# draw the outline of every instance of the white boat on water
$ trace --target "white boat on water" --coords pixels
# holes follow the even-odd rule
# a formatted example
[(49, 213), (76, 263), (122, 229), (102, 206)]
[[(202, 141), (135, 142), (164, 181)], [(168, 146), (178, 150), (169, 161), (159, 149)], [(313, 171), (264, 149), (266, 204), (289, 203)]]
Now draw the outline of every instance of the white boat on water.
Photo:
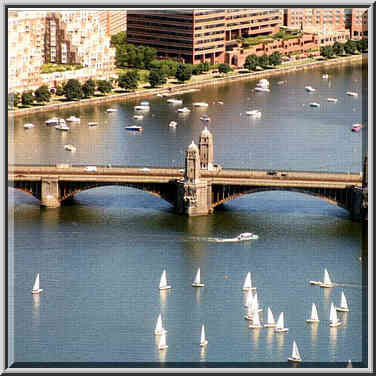
[(200, 269), (201, 268), (198, 268), (194, 281), (192, 282), (192, 286), (195, 287), (203, 287), (205, 286), (202, 282), (201, 284)]
[(330, 314), (330, 321), (329, 326), (332, 327), (337, 327), (341, 325), (343, 323), (339, 321), (337, 316), (337, 312), (333, 303), (331, 303)]
[(137, 111), (148, 111), (150, 110), (150, 106), (148, 105), (137, 105), (133, 108)]
[(159, 350), (163, 350), (168, 348), (168, 345), (167, 344), (165, 331), (162, 331), (158, 347)]
[(309, 92), (313, 92), (317, 90), (311, 86), (307, 86), (306, 85), (305, 90)]
[(167, 98), (167, 103), (173, 104), (175, 105), (184, 103), (183, 102), (183, 100), (179, 99), (175, 99), (172, 98), (168, 99)]
[(302, 359), (299, 352), (298, 347), (294, 339), (293, 344), (293, 345), (291, 357), (288, 357), (288, 361), (295, 362), (301, 362), (302, 360)]
[(358, 93), (354, 92), (352, 92), (348, 91), (347, 93), (346, 91), (346, 95), (353, 96), (358, 96)]
[(44, 290), (40, 288), (40, 280), (39, 273), (37, 273), (37, 276), (36, 276), (34, 284), (32, 290), (32, 294), (38, 294), (42, 292)]
[(253, 90), (260, 92), (270, 92), (270, 89), (265, 87), (257, 87)]
[(74, 145), (68, 144), (64, 146), (64, 149), (70, 151), (74, 152), (76, 151), (76, 147), (72, 146)]
[(328, 79), (329, 77), (330, 76), (326, 73), (322, 75), (322, 79)]
[(157, 322), (154, 333), (156, 334), (154, 335), (160, 335), (164, 332), (166, 332), (168, 331), (163, 328), (162, 320), (162, 316), (160, 313), (157, 320)]
[(25, 125), (24, 123), (24, 128), (27, 129), (33, 128), (34, 126), (34, 124), (30, 123), (26, 123)]
[(134, 115), (133, 118), (137, 120), (142, 120), (143, 119), (143, 115)]
[(249, 240), (258, 239), (258, 235), (252, 233), (246, 232), (247, 233), (242, 233), (237, 236), (236, 238), (238, 241), (242, 241)]
[(327, 101), (330, 102), (334, 103), (338, 102), (338, 99), (336, 98), (327, 98)]
[(55, 125), (59, 123), (59, 119), (57, 117), (54, 117), (49, 119), (45, 122), (47, 125)]
[(169, 123), (169, 127), (176, 128), (177, 124), (177, 122), (176, 121), (172, 121)]
[(140, 105), (145, 106), (150, 106), (150, 105), (149, 101), (142, 101), (141, 100)]
[(320, 287), (327, 288), (333, 287), (334, 285), (331, 281), (329, 274), (326, 268), (324, 270), (324, 279), (323, 283), (320, 284)]
[(88, 122), (88, 126), (96, 126), (100, 123), (97, 122)]
[(110, 108), (105, 111), (109, 112), (116, 112), (117, 110), (113, 108)]
[(185, 107), (178, 109), (177, 112), (185, 114), (186, 113), (190, 113), (191, 111), (189, 108)]
[(70, 117), (66, 119), (66, 121), (71, 122), (80, 122), (80, 118), (77, 117), (73, 115), (70, 116)]
[(318, 314), (317, 309), (315, 303), (312, 303), (311, 317), (305, 321), (308, 323), (316, 323), (320, 321), (318, 317)]
[(262, 326), (260, 320), (259, 313), (260, 312), (256, 311), (253, 316), (251, 324), (250, 323), (248, 327), (254, 329), (262, 328)]
[(285, 313), (281, 312), (277, 321), (276, 328), (275, 326), (275, 331), (281, 333), (288, 332), (288, 328), (285, 328), (284, 325), (284, 314)]
[(66, 125), (65, 122), (64, 123), (60, 123), (57, 125), (55, 125), (55, 129), (61, 130), (64, 131), (68, 131), (70, 129), (69, 126)]
[(204, 102), (195, 102), (194, 101), (193, 106), (198, 107), (208, 107), (208, 103)]
[(244, 306), (250, 308), (252, 307), (253, 297), (254, 299), (253, 293), (251, 289), (249, 289), (247, 293), (247, 294)]
[(250, 116), (254, 116), (258, 118), (261, 117), (262, 114), (261, 111), (257, 110), (249, 110), (251, 111), (246, 111), (246, 115)]
[(171, 289), (171, 286), (167, 284), (167, 281), (166, 270), (163, 270), (162, 275), (160, 281), (159, 288), (160, 290), (164, 290)]
[(202, 115), (201, 117), (200, 115), (200, 120), (209, 122), (210, 121), (211, 121), (210, 117), (207, 115)]
[(248, 272), (244, 281), (243, 287), (243, 291), (255, 290), (256, 288), (257, 287), (252, 287), (252, 283), (251, 274), (252, 273)]
[(260, 79), (258, 83), (257, 82), (257, 87), (268, 88), (269, 86), (269, 81), (266, 79)]
[(273, 314), (270, 307), (268, 307), (267, 312), (267, 321), (264, 325), (264, 327), (275, 327), (276, 325)]
[(320, 107), (320, 104), (316, 102), (311, 102), (309, 105), (312, 107)]
[(201, 331), (200, 346), (203, 347), (207, 345), (208, 343), (208, 342), (206, 338), (205, 329), (204, 325), (202, 325)]
[(349, 312), (349, 310), (347, 300), (345, 296), (343, 290), (341, 294), (341, 299), (340, 306), (335, 308), (337, 309), (335, 310), (342, 312)]
[(125, 127), (126, 130), (135, 131), (140, 131), (138, 132), (142, 131), (143, 128), (140, 126), (133, 125)]

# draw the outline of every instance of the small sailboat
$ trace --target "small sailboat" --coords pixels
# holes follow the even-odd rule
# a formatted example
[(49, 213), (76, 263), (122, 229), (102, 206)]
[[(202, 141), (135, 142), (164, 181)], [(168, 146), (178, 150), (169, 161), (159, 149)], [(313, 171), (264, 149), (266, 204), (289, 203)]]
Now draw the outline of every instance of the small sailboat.
[(42, 292), (44, 290), (40, 288), (40, 279), (39, 274), (38, 272), (33, 286), (32, 293), (33, 294), (38, 294)]
[(353, 361), (349, 360), (348, 361), (346, 368), (352, 368), (352, 362)]
[(273, 314), (270, 307), (268, 307), (267, 312), (267, 323), (264, 324), (264, 327), (275, 327), (276, 325)]
[(320, 284), (320, 287), (327, 288), (333, 287), (333, 283), (332, 283), (328, 272), (326, 268), (324, 270), (324, 279), (323, 283)]
[(298, 347), (294, 339), (293, 344), (293, 345), (291, 357), (288, 357), (288, 360), (294, 362), (301, 362), (302, 360), (299, 352)]
[(158, 347), (160, 349), (158, 350), (163, 350), (168, 348), (168, 346), (166, 340), (166, 335), (164, 330), (161, 334), (161, 335)]
[(193, 287), (203, 287), (205, 286), (202, 282), (201, 284), (200, 273), (200, 268), (198, 268), (195, 278), (192, 284)]
[(276, 328), (275, 326), (275, 331), (278, 332), (282, 333), (284, 332), (288, 332), (288, 328), (285, 328), (284, 325), (284, 314), (285, 313), (281, 312), (277, 321)]
[(200, 346), (203, 347), (207, 345), (208, 343), (207, 339), (206, 341), (205, 329), (204, 325), (202, 325), (201, 332)]
[(257, 311), (255, 311), (253, 316), (252, 323), (247, 327), (254, 329), (261, 328), (262, 326), (260, 322), (259, 312)]
[(167, 284), (166, 270), (163, 270), (162, 275), (160, 281), (159, 288), (160, 290), (164, 290), (171, 289), (171, 286)]
[(243, 291), (255, 290), (256, 288), (257, 287), (252, 287), (251, 273), (249, 272), (248, 272), (245, 279), (243, 286)]
[(160, 313), (157, 320), (157, 322), (156, 327), (154, 332), (156, 336), (157, 335), (161, 335), (163, 332), (167, 332), (168, 331), (164, 329), (163, 326), (162, 321), (162, 317)]
[(318, 317), (317, 309), (315, 303), (312, 303), (311, 317), (305, 321), (308, 323), (316, 323), (320, 321)]
[(257, 291), (253, 297), (253, 299), (251, 305), (253, 312), (262, 312), (262, 309), (259, 308), (258, 298)]
[(338, 321), (337, 312), (335, 308), (333, 303), (331, 303), (330, 316), (330, 322), (329, 326), (332, 327), (337, 327), (341, 325), (342, 324), (339, 320)]
[(345, 312), (349, 312), (349, 310), (347, 300), (345, 296), (343, 291), (342, 290), (341, 298), (340, 307), (336, 307), (337, 312), (338, 311)]

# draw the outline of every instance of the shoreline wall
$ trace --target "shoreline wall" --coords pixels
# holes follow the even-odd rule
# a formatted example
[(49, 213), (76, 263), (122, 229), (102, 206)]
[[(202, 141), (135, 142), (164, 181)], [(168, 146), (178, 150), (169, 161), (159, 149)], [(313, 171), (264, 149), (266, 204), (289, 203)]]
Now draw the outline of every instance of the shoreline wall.
[(111, 96), (85, 99), (78, 101), (51, 104), (40, 107), (35, 107), (31, 108), (8, 111), (8, 117), (14, 117), (23, 116), (40, 112), (47, 112), (72, 107), (77, 107), (99, 103), (112, 102), (136, 98), (149, 97), (161, 93), (178, 93), (183, 90), (195, 89), (200, 87), (230, 82), (230, 81), (247, 80), (272, 76), (296, 71), (312, 69), (323, 66), (323, 67), (350, 63), (360, 63), (367, 60), (368, 54), (362, 55), (355, 55), (329, 60), (319, 61), (301, 65), (255, 72), (248, 73), (216, 78), (190, 83), (177, 85), (170, 88), (141, 89), (131, 92), (112, 95)]

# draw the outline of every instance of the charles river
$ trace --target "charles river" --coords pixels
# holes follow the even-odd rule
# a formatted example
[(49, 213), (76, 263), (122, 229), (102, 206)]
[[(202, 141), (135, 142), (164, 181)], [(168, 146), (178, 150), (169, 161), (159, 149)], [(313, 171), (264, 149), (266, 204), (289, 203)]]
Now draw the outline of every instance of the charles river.
[[(361, 223), (352, 221), (347, 211), (311, 196), (292, 192), (275, 191), (250, 194), (229, 202), (210, 216), (190, 218), (176, 215), (168, 203), (145, 192), (131, 188), (114, 186), (92, 189), (75, 195), (74, 200), (58, 209), (40, 208), (38, 199), (9, 188), (9, 332), (11, 359), (17, 362), (113, 362), (125, 366), (153, 362), (154, 366), (191, 364), (244, 367), (292, 366), (287, 363), (295, 339), (304, 363), (316, 367), (332, 365), (344, 367), (349, 359), (355, 364), (367, 360), (367, 313), (362, 297), (367, 294), (365, 249)], [(289, 73), (269, 78), (271, 93), (254, 92), (255, 79), (202, 88), (196, 92), (177, 95), (192, 112), (184, 116), (177, 114), (177, 107), (156, 96), (149, 98), (151, 110), (140, 120), (133, 120), (134, 108), (142, 99), (115, 102), (40, 114), (15, 119), (13, 128), (9, 127), (9, 163), (52, 165), (65, 162), (77, 165), (166, 166), (183, 168), (186, 147), (194, 140), (197, 144), (204, 125), (199, 117), (207, 113), (212, 121), (207, 124), (214, 137), (214, 160), (224, 168), (323, 171), (360, 173), (362, 166), (362, 151), (367, 130), (367, 115), (363, 106), (368, 100), (365, 88), (367, 68), (358, 64)], [(241, 286), (249, 270), (258, 295), (262, 319), (266, 321), (266, 308), (270, 306), (276, 319), (283, 312), (288, 333), (276, 333), (273, 328), (250, 329), (243, 317), (245, 296)], [(337, 328), (329, 328), (329, 313), (331, 302), (339, 307), (342, 290), (346, 296), (351, 312), (338, 314), (343, 324)], [(68, 118), (71, 114), (81, 117), (81, 123), (70, 123), (71, 130), (65, 133), (45, 125), (45, 120), (54, 116)], [(160, 312), (167, 335), (168, 350), (159, 351), (154, 330)], [(336, 287), (326, 289), (310, 285), (309, 280), (323, 280), (325, 267)], [(255, 232), (260, 238), (243, 242), (220, 242), (244, 232)], [(317, 305), (320, 323), (312, 325), (306, 323), (313, 302)], [(173, 289), (160, 293), (158, 286), (163, 268)], [(31, 291), (36, 273), (40, 273), (42, 295), (33, 297)], [(204, 288), (193, 288), (191, 284), (199, 267)], [(201, 324), (205, 324), (208, 346), (202, 349), (200, 343)], [(141, 133), (128, 132), (123, 127), (138, 123), (144, 128)], [(245, 115), (246, 110), (260, 109), (263, 117), (256, 119)], [(192, 108), (192, 102), (209, 102), (209, 108)], [(365, 127), (359, 132), (350, 132), (353, 123), (362, 123)], [(74, 154), (63, 149), (68, 142), (78, 148)], [(33, 122), (36, 128), (24, 130), (23, 123)], [(359, 92), (359, 97), (346, 96), (345, 91)], [(304, 89), (309, 84), (317, 91), (309, 94)], [(338, 103), (327, 103), (328, 97), (338, 97)], [(176, 129), (167, 126), (172, 119), (178, 122)], [(309, 107), (309, 102), (320, 102), (320, 108)], [(87, 122), (99, 122), (97, 127), (88, 127)], [(106, 113), (109, 107), (116, 108), (118, 112)], [(328, 79), (321, 78), (324, 71), (330, 75)]]

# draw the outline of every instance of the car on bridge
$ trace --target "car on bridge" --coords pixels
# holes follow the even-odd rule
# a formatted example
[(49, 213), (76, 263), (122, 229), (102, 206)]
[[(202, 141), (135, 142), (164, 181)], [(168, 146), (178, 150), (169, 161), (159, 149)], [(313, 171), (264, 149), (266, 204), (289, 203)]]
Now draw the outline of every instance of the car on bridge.
[(95, 166), (87, 166), (86, 168), (85, 166), (85, 171), (97, 171), (97, 167)]
[(267, 173), (267, 175), (274, 176), (278, 175), (277, 174), (277, 171), (273, 170), (268, 170)]

